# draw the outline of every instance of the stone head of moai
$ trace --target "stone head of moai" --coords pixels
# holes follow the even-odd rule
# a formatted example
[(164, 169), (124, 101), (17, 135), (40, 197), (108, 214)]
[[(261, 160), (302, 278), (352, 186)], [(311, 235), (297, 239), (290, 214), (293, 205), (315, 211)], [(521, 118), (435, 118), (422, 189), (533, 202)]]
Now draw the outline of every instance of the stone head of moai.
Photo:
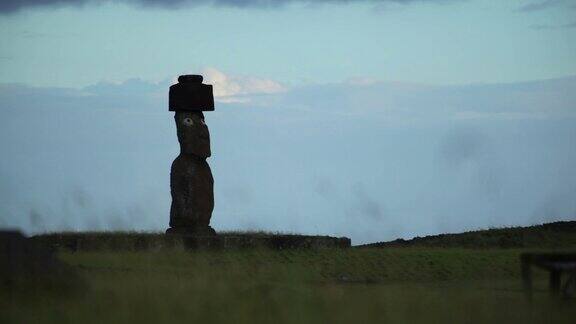
[(204, 116), (202, 112), (188, 111), (177, 111), (174, 116), (177, 129), (177, 135), (180, 146), (181, 154), (191, 154), (203, 158), (207, 158), (211, 156), (209, 131), (204, 119)]
[(170, 212), (170, 227), (166, 232), (172, 234), (215, 235), (215, 232), (209, 225), (214, 206), (213, 179), (211, 171), (206, 159), (211, 156), (210, 139), (208, 128), (204, 119), (203, 111), (214, 111), (214, 104), (212, 86), (201, 83), (203, 79), (201, 75), (183, 75), (178, 78), (178, 83), (171, 86), (169, 93), (169, 110), (175, 112), (175, 118), (178, 140), (180, 144), (180, 153), (171, 165), (170, 182), (172, 201)]

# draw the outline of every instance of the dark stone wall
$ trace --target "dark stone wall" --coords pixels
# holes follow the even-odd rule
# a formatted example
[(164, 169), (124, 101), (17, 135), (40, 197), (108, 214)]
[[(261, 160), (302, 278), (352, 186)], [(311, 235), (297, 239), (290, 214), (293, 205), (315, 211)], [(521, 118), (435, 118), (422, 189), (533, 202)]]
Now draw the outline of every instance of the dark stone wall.
[(58, 260), (51, 245), (28, 239), (18, 232), (14, 231), (0, 231), (0, 291), (3, 292), (15, 293), (29, 291), (36, 291), (39, 289), (53, 291), (59, 293), (74, 293), (83, 291), (87, 288), (82, 277), (78, 274), (74, 268)]
[(176, 247), (183, 247), (188, 249), (205, 248), (228, 249), (240, 249), (267, 248), (275, 250), (294, 249), (350, 248), (351, 243), (350, 239), (345, 237), (315, 236), (288, 234), (233, 233), (220, 233), (216, 236), (180, 235), (168, 235), (149, 233), (96, 232), (92, 233), (63, 233), (45, 234), (32, 237), (32, 240), (56, 250), (73, 251), (134, 251), (168, 249)]

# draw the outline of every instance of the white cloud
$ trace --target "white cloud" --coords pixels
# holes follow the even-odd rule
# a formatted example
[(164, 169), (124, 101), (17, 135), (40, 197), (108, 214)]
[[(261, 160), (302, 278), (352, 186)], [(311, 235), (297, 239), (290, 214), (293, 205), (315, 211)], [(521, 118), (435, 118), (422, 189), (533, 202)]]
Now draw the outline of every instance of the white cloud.
[(272, 80), (253, 77), (227, 75), (227, 74), (214, 68), (206, 68), (201, 72), (204, 77), (204, 83), (213, 85), (215, 101), (226, 103), (241, 103), (253, 101), (254, 96), (281, 93), (287, 90), (284, 86), (277, 82)]

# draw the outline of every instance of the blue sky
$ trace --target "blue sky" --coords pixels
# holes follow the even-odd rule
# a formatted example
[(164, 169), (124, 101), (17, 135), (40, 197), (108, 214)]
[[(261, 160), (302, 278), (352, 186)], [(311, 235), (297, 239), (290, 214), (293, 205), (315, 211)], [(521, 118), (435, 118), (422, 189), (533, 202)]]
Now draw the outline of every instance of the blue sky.
[(385, 1), (284, 1), (278, 6), (266, 1), (202, 0), (198, 6), (185, 1), (91, 1), (70, 6), (66, 0), (51, 3), (32, 0), (0, 4), (0, 152), (0, 226), (20, 228), (29, 233), (62, 230), (162, 230), (167, 227), (169, 204), (169, 166), (179, 150), (173, 120), (167, 109), (167, 88), (181, 73), (202, 73), (215, 90), (217, 109), (205, 115), (211, 131), (216, 201), (213, 224), (217, 230), (252, 229), (349, 236), (358, 243), (498, 226), (525, 225), (576, 217), (576, 176), (571, 170), (576, 161), (576, 6), (570, 1)]
[[(132, 78), (154, 81), (164, 80), (177, 74), (212, 67), (229, 73), (267, 78), (291, 84), (338, 82), (355, 77), (368, 77), (380, 80), (443, 84), (458, 84), (474, 82), (513, 82), (566, 76), (576, 73), (575, 5), (569, 1), (438, 1), (430, 0), (404, 4), (387, 1), (352, 1), (338, 5), (331, 2), (313, 5), (305, 1), (286, 4), (279, 8), (240, 7), (203, 5), (171, 8), (130, 5), (134, 1), (89, 2), (81, 6), (55, 6), (25, 7), (16, 12), (6, 12), (0, 18), (3, 45), (0, 50), (0, 81), (46, 86), (78, 87), (105, 81), (122, 81)], [(533, 11), (529, 4), (550, 3)]]

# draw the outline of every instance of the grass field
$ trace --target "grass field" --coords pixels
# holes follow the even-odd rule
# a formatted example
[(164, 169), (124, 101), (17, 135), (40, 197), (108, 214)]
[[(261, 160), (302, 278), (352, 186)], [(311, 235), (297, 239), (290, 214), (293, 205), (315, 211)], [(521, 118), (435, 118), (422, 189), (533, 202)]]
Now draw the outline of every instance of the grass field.
[(261, 249), (210, 251), (185, 251), (179, 248), (160, 251), (120, 252), (107, 251), (93, 252), (60, 252), (60, 258), (77, 269), (85, 280), (86, 287), (68, 292), (29, 289), (2, 296), (0, 303), (0, 323), (302, 323), (574, 323), (576, 318), (576, 301), (551, 299), (547, 291), (544, 273), (538, 273), (534, 299), (530, 304), (523, 296), (519, 278), (518, 249), (415, 248), (370, 248), (273, 251)]

